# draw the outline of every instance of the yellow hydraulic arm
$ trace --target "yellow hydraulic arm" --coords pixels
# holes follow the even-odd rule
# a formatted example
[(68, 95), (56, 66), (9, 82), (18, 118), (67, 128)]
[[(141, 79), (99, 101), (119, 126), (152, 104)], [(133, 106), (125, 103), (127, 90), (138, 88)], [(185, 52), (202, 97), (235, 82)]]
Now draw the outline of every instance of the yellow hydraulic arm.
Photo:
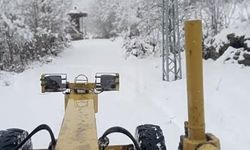
[(200, 20), (195, 20), (191, 21), (185, 21), (185, 36), (186, 56), (187, 78), (187, 82), (188, 104), (188, 122), (185, 122), (185, 135), (181, 137), (180, 145), (179, 146), (179, 150), (220, 150), (220, 146), (219, 139), (214, 136), (215, 135), (205, 133), (205, 124), (204, 111), (203, 88), (202, 62), (202, 24)]
[[(96, 126), (95, 113), (99, 112), (98, 111), (98, 94), (104, 91), (115, 91), (119, 90), (119, 75), (115, 73), (116, 74), (96, 74), (96, 79), (95, 83), (89, 83), (87, 77), (84, 75), (80, 75), (76, 78), (74, 83), (70, 83), (66, 82), (66, 75), (58, 74), (42, 74), (41, 79), (42, 93), (47, 92), (59, 92), (64, 91), (68, 89), (65, 93), (65, 113), (61, 128), (55, 148), (55, 150), (99, 150)], [(129, 150), (134, 145), (118, 145), (116, 146), (109, 146), (104, 150)]]
[(97, 105), (97, 95), (91, 93), (85, 94), (81, 94), (74, 92), (76, 91), (71, 91), (69, 95), (67, 97), (67, 105), (64, 118), (58, 138), (57, 144), (55, 150), (78, 150), (76, 149), (82, 150), (86, 149), (87, 150), (98, 150), (98, 145), (97, 141), (98, 141), (96, 128), (95, 115), (95, 111), (97, 111), (97, 109), (95, 109)]

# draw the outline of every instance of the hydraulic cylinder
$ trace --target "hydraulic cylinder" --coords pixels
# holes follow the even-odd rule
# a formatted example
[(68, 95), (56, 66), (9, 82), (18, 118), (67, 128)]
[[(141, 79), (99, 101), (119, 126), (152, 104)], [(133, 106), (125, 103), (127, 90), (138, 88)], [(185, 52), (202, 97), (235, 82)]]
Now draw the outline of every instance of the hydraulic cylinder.
[(203, 78), (202, 55), (202, 24), (200, 20), (192, 20), (194, 21), (189, 21), (185, 22), (185, 40), (186, 56), (187, 78), (187, 83), (188, 105), (188, 136), (190, 140), (206, 141), (205, 140), (205, 128), (204, 111), (203, 88)]
[(187, 77), (188, 111), (188, 120), (185, 124), (185, 135), (182, 135), (180, 141), (181, 139), (178, 150), (220, 150), (220, 143), (218, 138), (211, 134), (205, 132), (205, 126), (203, 90), (203, 83), (202, 48), (202, 22), (199, 20), (194, 20), (190, 21), (185, 21), (185, 37), (186, 59)]

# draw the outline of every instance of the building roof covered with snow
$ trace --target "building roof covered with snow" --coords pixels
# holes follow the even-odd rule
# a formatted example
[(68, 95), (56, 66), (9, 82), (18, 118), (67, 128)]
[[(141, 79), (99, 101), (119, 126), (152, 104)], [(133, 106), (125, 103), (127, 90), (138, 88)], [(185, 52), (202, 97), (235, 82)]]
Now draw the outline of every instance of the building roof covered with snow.
[(81, 11), (76, 7), (74, 7), (74, 9), (70, 11), (69, 11), (68, 15), (72, 16), (73, 18), (73, 16), (80, 17), (87, 17), (88, 15), (88, 13), (83, 11)]

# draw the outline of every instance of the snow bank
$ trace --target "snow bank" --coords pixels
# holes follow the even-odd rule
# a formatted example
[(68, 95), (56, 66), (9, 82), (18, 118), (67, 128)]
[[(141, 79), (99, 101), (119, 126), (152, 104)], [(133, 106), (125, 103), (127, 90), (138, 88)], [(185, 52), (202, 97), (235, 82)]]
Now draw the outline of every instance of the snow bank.
[[(222, 56), (221, 56), (216, 60), (217, 62), (222, 64), (227, 63), (236, 63), (237, 65), (238, 61), (238, 60), (242, 60), (243, 58), (243, 53), (240, 52), (244, 50), (243, 48), (236, 49), (230, 46), (224, 53)], [(239, 58), (235, 59), (237, 58), (234, 58), (236, 53), (239, 53)]]

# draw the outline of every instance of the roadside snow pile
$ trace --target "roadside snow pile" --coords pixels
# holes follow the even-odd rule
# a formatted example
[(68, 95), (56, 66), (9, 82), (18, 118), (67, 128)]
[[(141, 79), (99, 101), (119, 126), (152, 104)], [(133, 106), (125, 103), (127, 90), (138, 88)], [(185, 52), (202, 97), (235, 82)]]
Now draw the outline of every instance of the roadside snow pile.
[(149, 40), (146, 40), (142, 38), (138, 37), (133, 37), (135, 38), (128, 38), (124, 40), (123, 48), (124, 47), (126, 49), (125, 54), (125, 58), (127, 58), (132, 55), (133, 56), (140, 58), (144, 58), (149, 56), (153, 54), (155, 54), (156, 50), (156, 43), (153, 42)]
[(245, 22), (235, 26), (224, 30), (219, 34), (214, 37), (215, 38), (206, 39), (204, 43), (204, 58), (207, 59), (211, 59), (215, 60), (220, 59), (217, 61), (224, 62), (237, 63), (242, 64), (246, 66), (250, 66), (250, 30), (246, 28), (246, 25), (249, 25), (249, 22)]
[(217, 62), (222, 63), (238, 63), (237, 59), (238, 60), (239, 58), (243, 59), (241, 58), (243, 57), (241, 51), (243, 50), (242, 48), (236, 49), (230, 46), (221, 57), (217, 59)]
[(0, 86), (6, 87), (11, 85), (14, 77), (15, 73), (13, 73), (1, 71), (0, 74)]

